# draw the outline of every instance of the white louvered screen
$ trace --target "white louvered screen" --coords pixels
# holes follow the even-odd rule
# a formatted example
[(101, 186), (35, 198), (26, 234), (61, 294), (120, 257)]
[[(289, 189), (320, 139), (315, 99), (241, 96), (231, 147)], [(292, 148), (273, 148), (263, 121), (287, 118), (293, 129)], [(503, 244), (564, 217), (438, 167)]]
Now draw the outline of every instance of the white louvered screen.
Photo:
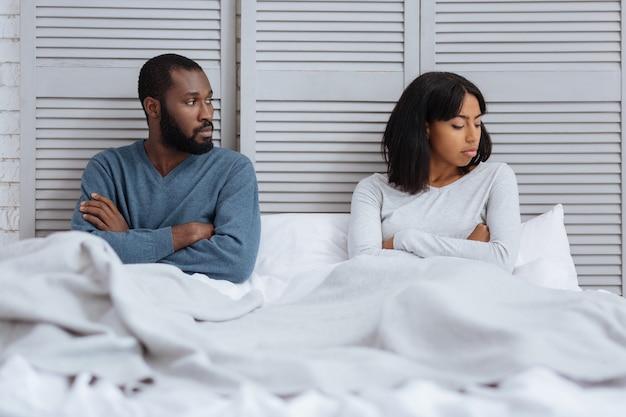
[(518, 174), (523, 219), (544, 212), (556, 203), (563, 203), (566, 214), (566, 226), (580, 281), (585, 288), (603, 288), (622, 293), (622, 249), (621, 222), (622, 217), (621, 50), (621, 1), (483, 1), (439, 0), (434, 7), (434, 51), (423, 51), (423, 61), (431, 62), (431, 69), (459, 72), (476, 81), (486, 94), (490, 114), (485, 118), (494, 138), (494, 159), (508, 162)]
[(262, 203), (264, 212), (305, 211), (336, 212), (348, 212), (350, 208), (349, 202), (356, 182), (373, 172), (384, 170), (379, 156), (381, 132), (384, 128), (392, 103), (381, 103), (314, 101), (260, 101), (258, 105), (256, 160), (257, 177), (260, 185)]
[(137, 0), (94, 0), (86, 1), (38, 0), (36, 4), (35, 52), (36, 60), (36, 132), (35, 235), (43, 236), (55, 231), (68, 229), (74, 206), (79, 194), (80, 177), (89, 158), (98, 151), (110, 147), (117, 147), (145, 137), (147, 133), (146, 121), (137, 96), (137, 78), (140, 67), (148, 59), (161, 53), (176, 52), (197, 60), (207, 72), (216, 96), (216, 145), (220, 145), (220, 93), (221, 87), (220, 0), (151, 1)]
[(380, 155), (380, 138), (390, 111), (402, 90), (404, 78), (404, 1), (293, 1), (289, 2), (258, 0), (256, 4), (256, 55), (255, 150), (251, 158), (255, 160), (260, 192), (262, 212), (349, 212), (350, 198), (356, 182), (372, 172), (384, 170)]
[[(509, 162), (519, 177), (523, 220), (563, 202), (568, 233), (581, 283), (587, 288), (603, 288), (622, 293), (622, 175), (622, 13), (620, 0), (577, 1), (501, 0), (366, 0), (313, 1), (246, 0), (240, 2), (241, 65), (239, 69), (241, 150), (256, 163), (262, 212), (347, 212), (352, 190), (359, 178), (384, 169), (380, 156), (380, 139), (387, 117), (407, 81), (420, 72), (437, 69), (461, 73), (477, 83), (487, 96), (489, 114), (485, 117), (495, 142), (493, 159)], [(145, 135), (145, 121), (135, 94), (138, 67), (150, 56), (173, 50), (202, 62), (217, 93), (217, 139), (233, 141), (223, 130), (236, 111), (226, 115), (225, 100), (234, 97), (219, 94), (224, 78), (236, 70), (225, 71), (224, 54), (235, 47), (234, 40), (224, 49), (224, 7), (234, 7), (231, 1), (55, 0), (36, 0), (36, 119), (21, 122), (36, 124), (36, 235), (67, 228), (78, 190), (78, 180), (88, 158), (100, 149), (127, 143)]]
[(436, 58), (438, 69), (453, 69), (457, 71), (487, 70), (494, 71), (580, 71), (620, 69), (620, 52), (621, 4), (619, 0), (595, 1), (570, 1), (560, 0), (552, 1), (532, 0), (528, 1), (496, 0), (477, 1), (455, 0), (437, 0), (436, 5)]
[(259, 0), (257, 4), (257, 69), (262, 70), (349, 71), (402, 71), (404, 58), (403, 37), (404, 26), (403, 1), (341, 1), (325, 2), (300, 0), (287, 2), (283, 1)]

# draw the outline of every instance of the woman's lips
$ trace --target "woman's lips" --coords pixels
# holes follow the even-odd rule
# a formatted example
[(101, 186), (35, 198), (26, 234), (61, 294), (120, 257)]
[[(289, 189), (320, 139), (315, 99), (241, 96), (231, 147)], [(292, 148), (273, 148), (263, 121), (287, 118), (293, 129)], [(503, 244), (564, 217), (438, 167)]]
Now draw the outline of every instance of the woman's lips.
[(468, 150), (463, 150), (462, 153), (466, 156), (470, 158), (474, 158), (477, 154), (477, 150), (475, 149), (466, 149)]

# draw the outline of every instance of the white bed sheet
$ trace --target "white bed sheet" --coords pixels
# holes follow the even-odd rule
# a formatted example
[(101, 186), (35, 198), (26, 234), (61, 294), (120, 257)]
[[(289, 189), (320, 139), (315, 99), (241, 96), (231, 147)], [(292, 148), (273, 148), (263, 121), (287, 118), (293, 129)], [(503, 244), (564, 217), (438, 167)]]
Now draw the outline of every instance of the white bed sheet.
[(127, 396), (110, 382), (100, 380), (94, 383), (90, 374), (80, 374), (69, 387), (65, 377), (36, 371), (25, 359), (15, 356), (0, 368), (0, 416), (23, 417), (43, 416), (68, 417), (144, 417), (196, 417), (253, 416), (341, 417), (354, 416), (386, 417), (393, 416), (464, 417), (525, 417), (529, 416), (596, 417), (622, 417), (626, 408), (626, 383), (617, 383), (612, 386), (582, 387), (543, 368), (530, 369), (508, 378), (498, 387), (477, 386), (464, 392), (449, 390), (429, 381), (417, 379), (393, 390), (376, 390), (350, 395), (334, 395), (311, 390), (290, 398), (282, 398), (269, 393), (261, 386), (245, 383), (235, 395), (226, 396), (208, 392), (197, 385), (184, 381), (168, 386), (154, 387), (136, 395)]

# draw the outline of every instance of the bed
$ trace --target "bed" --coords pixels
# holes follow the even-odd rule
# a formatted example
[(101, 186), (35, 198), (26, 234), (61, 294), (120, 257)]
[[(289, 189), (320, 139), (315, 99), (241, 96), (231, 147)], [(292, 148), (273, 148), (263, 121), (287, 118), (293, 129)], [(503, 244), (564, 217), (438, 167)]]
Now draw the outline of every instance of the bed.
[(349, 215), (344, 213), (292, 213), (263, 215), (261, 246), (253, 275), (244, 285), (187, 275), (167, 264), (123, 265), (106, 242), (88, 234), (70, 231), (22, 241), (0, 248), (0, 416), (438, 416), (623, 416), (626, 409), (626, 304), (622, 297), (606, 292), (580, 289), (563, 221), (563, 206), (558, 206), (523, 223), (521, 248), (513, 275), (483, 263), (451, 258), (418, 259), (407, 256), (347, 259), (346, 241)]

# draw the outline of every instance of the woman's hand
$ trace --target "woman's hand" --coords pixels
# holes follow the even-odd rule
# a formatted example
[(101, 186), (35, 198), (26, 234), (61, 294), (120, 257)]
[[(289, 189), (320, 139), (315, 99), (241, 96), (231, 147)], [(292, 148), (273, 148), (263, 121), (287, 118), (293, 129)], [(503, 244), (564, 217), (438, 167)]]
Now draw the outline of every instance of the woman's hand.
[(383, 242), (382, 247), (384, 249), (394, 249), (393, 242), (394, 237), (392, 236)]
[(479, 241), (484, 242), (489, 242), (490, 240), (490, 235), (488, 226), (485, 224), (478, 224), (474, 230), (467, 238), (469, 240)]

